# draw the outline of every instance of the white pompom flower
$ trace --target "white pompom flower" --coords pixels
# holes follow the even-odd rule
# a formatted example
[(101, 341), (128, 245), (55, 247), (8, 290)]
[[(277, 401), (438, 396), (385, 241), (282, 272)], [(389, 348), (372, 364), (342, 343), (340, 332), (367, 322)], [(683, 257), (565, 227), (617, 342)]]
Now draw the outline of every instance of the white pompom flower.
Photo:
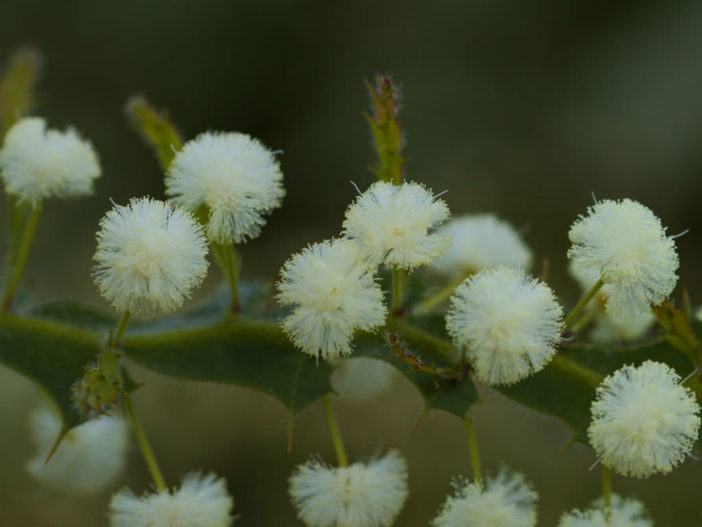
[(61, 420), (54, 410), (43, 404), (33, 412), (30, 418), (31, 439), (37, 450), (27, 463), (27, 469), (32, 476), (48, 487), (68, 493), (77, 494), (88, 494), (98, 492), (113, 483), (122, 472), (125, 465), (128, 443), (128, 428), (126, 422), (119, 415), (103, 416), (86, 422), (70, 430), (64, 438), (50, 460), (46, 463), (47, 458), (62, 428)]
[(623, 475), (643, 478), (655, 473), (667, 473), (680, 463), (691, 450), (697, 437), (700, 424), (699, 407), (692, 393), (680, 385), (681, 378), (666, 364), (649, 360), (638, 366), (626, 365), (604, 379), (591, 406), (592, 421), (588, 430), (590, 442), (603, 464)]
[(351, 340), (355, 330), (370, 330), (384, 324), (387, 310), (383, 303), (383, 294), (366, 262), (362, 259), (357, 244), (345, 239), (337, 239), (312, 245), (290, 258), (282, 268), (277, 298), (281, 304), (295, 306), (292, 312), (283, 321), (283, 330), (303, 352), (315, 356), (334, 358), (352, 353)]
[(621, 201), (603, 200), (588, 209), (588, 215), (579, 217), (569, 230), (569, 238), (573, 244), (567, 254), (577, 268), (583, 270), (595, 270), (605, 284), (611, 285), (605, 309), (615, 317), (631, 317), (648, 310), (650, 305), (661, 303), (673, 290), (677, 280), (678, 259), (673, 238), (666, 235), (666, 230), (650, 209), (635, 201), (625, 199)]
[(35, 117), (29, 117), (18, 120), (8, 131), (0, 155), (0, 171), (8, 193), (17, 197), (20, 201), (36, 205), (44, 199), (52, 197), (75, 197), (92, 194), (93, 190), (93, 180), (99, 177), (101, 173), (98, 158), (90, 142), (81, 138), (74, 129), (69, 128), (65, 131), (47, 129), (45, 119)]
[(605, 518), (604, 506), (602, 498), (596, 499), (586, 511), (575, 510), (562, 514), (557, 527), (653, 527), (653, 522), (642, 502), (633, 498), (624, 498), (616, 494), (611, 494), (609, 521)]
[(393, 381), (397, 375), (396, 369), (391, 365), (381, 360), (365, 357), (351, 357), (334, 361), (335, 369), (331, 376), (330, 380), (333, 388), (341, 398), (347, 401), (358, 403), (369, 400), (389, 390)]
[(406, 461), (395, 451), (390, 451), (384, 457), (373, 459), (366, 463), (354, 463), (347, 467), (330, 467), (318, 460), (311, 460), (297, 467), (290, 478), (289, 485), (290, 496), (298, 512), (298, 518), (309, 527), (386, 527), (391, 525), (399, 514), (408, 495)]
[(146, 495), (139, 497), (135, 495), (128, 489), (123, 489), (112, 497), (109, 512), (111, 527), (228, 527), (235, 521), (231, 513), (234, 505), (232, 497), (228, 494), (225, 480), (211, 473), (207, 475), (192, 473), (185, 476), (180, 488)]
[(439, 229), (438, 233), (446, 235), (452, 240), (452, 244), (444, 256), (435, 262), (437, 270), (443, 274), (458, 278), (481, 270), (495, 268), (501, 266), (526, 270), (531, 267), (532, 259), (532, 254), (515, 229), (508, 223), (500, 219), (493, 214), (481, 214), (477, 215), (466, 215), (454, 218)]
[(207, 272), (207, 244), (201, 228), (190, 213), (163, 202), (146, 198), (132, 199), (127, 206), (117, 205), (102, 218), (97, 236), (98, 246), (94, 258), (96, 262), (93, 274), (100, 293), (119, 311), (167, 313), (179, 307), (190, 294), (191, 290), (201, 283)]
[(410, 182), (397, 186), (387, 182), (379, 181), (373, 184), (348, 207), (343, 225), (344, 235), (358, 243), (366, 257), (374, 266), (383, 263), (388, 267), (396, 267), (410, 270), (429, 263), (441, 255), (449, 247), (450, 239), (447, 235), (434, 232), (436, 227), (448, 219), (450, 215), (449, 209), (444, 201), (434, 196), (431, 191), (418, 183)]
[(523, 272), (505, 267), (482, 271), (466, 279), (454, 292), (446, 319), (446, 328), (457, 346), (466, 348), (466, 354), (479, 380), (492, 385), (514, 383), (540, 370), (551, 360), (561, 339), (563, 311), (552, 290), (542, 282), (526, 276)]
[(433, 527), (535, 527), (537, 520), (536, 504), (538, 496), (533, 487), (521, 473), (512, 472), (502, 469), (494, 479), (488, 480), (485, 486), (459, 479), (453, 482), (454, 494), (449, 496), (432, 522)]
[(242, 133), (206, 132), (187, 142), (173, 160), (165, 178), (166, 192), (173, 202), (191, 211), (195, 211), (203, 205), (209, 210), (209, 220), (206, 230), (209, 239), (220, 244), (242, 243), (258, 236), (266, 222), (264, 215), (279, 207), (285, 192), (282, 182), (283, 176), (274, 153), (266, 148), (260, 141)]

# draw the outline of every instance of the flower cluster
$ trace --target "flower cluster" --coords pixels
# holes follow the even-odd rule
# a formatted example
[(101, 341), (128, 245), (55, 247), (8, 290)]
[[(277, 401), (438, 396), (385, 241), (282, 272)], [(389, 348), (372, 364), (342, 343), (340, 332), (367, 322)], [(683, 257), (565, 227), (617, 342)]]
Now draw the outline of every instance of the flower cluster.
[(447, 236), (434, 232), (434, 228), (448, 219), (450, 215), (449, 209), (443, 200), (437, 198), (423, 185), (413, 182), (396, 185), (386, 182), (380, 181), (373, 184), (347, 209), (343, 227), (345, 236), (355, 240), (371, 263), (376, 266), (382, 263), (389, 267), (397, 267), (410, 270), (429, 263), (438, 257), (448, 248), (451, 239)]
[(231, 513), (234, 505), (233, 500), (227, 491), (224, 479), (218, 478), (213, 474), (203, 475), (196, 472), (185, 476), (180, 488), (137, 497), (128, 489), (124, 489), (113, 496), (110, 505), (109, 514), (111, 527), (228, 527), (233, 523), (234, 519)]
[(532, 486), (521, 473), (512, 472), (502, 469), (494, 479), (489, 480), (485, 486), (463, 480), (456, 480), (454, 494), (448, 497), (432, 524), (435, 527), (534, 527), (537, 521), (536, 504), (538, 496)]
[(46, 121), (41, 118), (24, 118), (15, 123), (6, 134), (3, 147), (0, 151), (0, 169), (7, 193), (17, 197), (21, 201), (36, 205), (46, 198), (53, 197), (61, 198), (88, 195), (93, 192), (93, 181), (100, 176), (101, 171), (98, 159), (91, 143), (81, 138), (74, 129), (70, 128), (63, 132), (46, 128)]
[(180, 306), (193, 288), (200, 284), (206, 274), (208, 265), (206, 260), (207, 248), (201, 229), (189, 213), (160, 201), (144, 198), (134, 199), (126, 206), (117, 205), (101, 220), (98, 236), (98, 247), (94, 257), (96, 264), (94, 272), (95, 280), (102, 295), (111, 302), (118, 311), (157, 312), (167, 313)]
[(651, 304), (659, 304), (672, 292), (677, 280), (678, 259), (673, 239), (667, 235), (659, 219), (646, 207), (635, 201), (626, 199), (621, 201), (603, 200), (590, 207), (587, 216), (581, 217), (573, 224), (569, 232), (569, 238), (573, 244), (568, 253), (576, 269), (586, 271), (591, 269), (599, 273), (600, 279), (611, 286), (606, 305), (607, 311), (617, 317), (632, 317), (648, 310)]
[(61, 418), (49, 407), (43, 404), (31, 414), (30, 424), (32, 439), (36, 447), (36, 452), (27, 463), (27, 469), (32, 476), (49, 487), (69, 493), (81, 494), (98, 492), (113, 483), (123, 469), (126, 461), (128, 432), (126, 422), (119, 416), (102, 416), (71, 429), (47, 463), (47, 458), (61, 432), (62, 427)]
[(481, 270), (494, 268), (502, 266), (518, 269), (527, 270), (531, 267), (532, 257), (530, 249), (526, 246), (517, 232), (511, 225), (492, 214), (481, 214), (477, 215), (466, 215), (454, 218), (439, 229), (438, 233), (449, 237), (452, 242), (446, 254), (435, 262), (438, 271), (451, 277), (460, 278)]
[(700, 409), (692, 393), (680, 385), (681, 378), (667, 365), (659, 362), (647, 361), (637, 367), (628, 364), (605, 378), (597, 391), (597, 398), (592, 404), (592, 421), (588, 430), (590, 442), (603, 463), (620, 474), (641, 478), (657, 472), (667, 473), (680, 463), (691, 450), (700, 426)]
[(386, 527), (391, 525), (401, 510), (408, 495), (406, 462), (396, 451), (391, 451), (381, 458), (373, 459), (366, 463), (354, 463), (347, 467), (330, 467), (315, 459), (309, 461), (297, 467), (290, 479), (289, 491), (293, 502), (298, 511), (298, 517), (309, 527), (363, 526)]
[(356, 244), (343, 238), (312, 245), (286, 262), (282, 271), (282, 278), (278, 285), (279, 290), (278, 299), (281, 304), (291, 304), (296, 306), (293, 311), (283, 322), (283, 328), (297, 346), (310, 355), (331, 358), (349, 354), (351, 350), (350, 340), (355, 329), (371, 329), (384, 323), (386, 313), (382, 293), (371, 271), (363, 260)]
[(624, 498), (616, 494), (612, 494), (609, 512), (609, 518), (607, 518), (602, 497), (596, 500), (584, 511), (575, 510), (562, 514), (557, 527), (653, 527), (653, 522), (650, 518), (643, 504), (638, 500), (631, 498)]
[(511, 384), (543, 368), (553, 356), (560, 339), (563, 311), (549, 287), (517, 270), (501, 267), (496, 269), (482, 271), (468, 278), (454, 293), (446, 319), (447, 330), (457, 345), (466, 348), (466, 352), (478, 378), (489, 384)]
[(266, 221), (263, 215), (280, 206), (285, 191), (282, 185), (282, 172), (273, 152), (264, 147), (260, 141), (242, 133), (208, 133), (201, 134), (185, 144), (182, 150), (177, 153), (169, 168), (166, 178), (166, 192), (174, 203), (194, 212), (205, 205), (209, 219), (206, 230), (209, 239), (220, 244), (242, 243), (249, 239), (257, 237)]

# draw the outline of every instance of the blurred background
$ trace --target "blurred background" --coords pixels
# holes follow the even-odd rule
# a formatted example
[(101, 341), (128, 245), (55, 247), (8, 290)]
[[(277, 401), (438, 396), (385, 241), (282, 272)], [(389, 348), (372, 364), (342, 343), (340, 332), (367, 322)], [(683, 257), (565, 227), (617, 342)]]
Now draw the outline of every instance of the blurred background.
[[(143, 93), (157, 106), (168, 109), (186, 139), (208, 129), (245, 131), (280, 151), (287, 192), (283, 207), (273, 213), (262, 237), (244, 247), (244, 278), (273, 279), (289, 253), (338, 233), (345, 208), (355, 195), (351, 179), (364, 188), (374, 180), (368, 168), (374, 159), (370, 134), (362, 114), (369, 101), (362, 79), (387, 71), (404, 87), (408, 179), (419, 180), (445, 196), (454, 213), (495, 212), (521, 229), (537, 260), (550, 259), (550, 280), (566, 305), (573, 305), (579, 292), (565, 271), (568, 227), (593, 199), (631, 197), (651, 207), (673, 234), (691, 228), (679, 241), (681, 283), (699, 300), (702, 232), (702, 3), (693, 1), (436, 1), (407, 0), (386, 2), (123, 0), (119, 2), (4, 0), (0, 6), (0, 61), (23, 43), (39, 47), (46, 59), (37, 111), (54, 127), (74, 126), (94, 143), (104, 171), (93, 198), (49, 203), (43, 211), (26, 278), (34, 299), (71, 298), (104, 307), (89, 277), (98, 221), (110, 206), (108, 198), (124, 204), (131, 196), (163, 197), (162, 175), (152, 153), (126, 125), (122, 107), (130, 94)], [(293, 466), (317, 452), (332, 462), (333, 453), (320, 405), (314, 405), (300, 414), (292, 455), (285, 454), (287, 415), (276, 401), (245, 389), (177, 382), (134, 368), (134, 376), (147, 384), (134, 398), (170, 484), (192, 469), (213, 470), (226, 477), (242, 526), (299, 525), (287, 497), (287, 478)], [(350, 455), (359, 460), (381, 449), (400, 448), (409, 460), (411, 497), (396, 525), (425, 526), (450, 489), (450, 477), (470, 471), (463, 423), (442, 412), (432, 413), (416, 433), (411, 430), (421, 410), (420, 397), (401, 379), (381, 401), (356, 407), (338, 403), (338, 414)], [(595, 457), (589, 449), (578, 445), (563, 453), (569, 435), (562, 424), (534, 414), (480, 385), (483, 402), (475, 408), (475, 422), (485, 470), (495, 472), (503, 462), (527, 474), (540, 492), (540, 526), (554, 526), (562, 510), (586, 506), (600, 491), (600, 471), (587, 472)], [(0, 368), (0, 509), (5, 526), (105, 526), (108, 492), (88, 499), (70, 497), (39, 487), (23, 470), (31, 449), (27, 442), (27, 415), (38, 399), (31, 383)], [(700, 525), (699, 463), (691, 459), (669, 476), (637, 481), (614, 477), (615, 491), (643, 499), (659, 525)], [(140, 493), (150, 482), (135, 447), (127, 475), (119, 482)], [(212, 290), (219, 279), (214, 271), (199, 296)]]

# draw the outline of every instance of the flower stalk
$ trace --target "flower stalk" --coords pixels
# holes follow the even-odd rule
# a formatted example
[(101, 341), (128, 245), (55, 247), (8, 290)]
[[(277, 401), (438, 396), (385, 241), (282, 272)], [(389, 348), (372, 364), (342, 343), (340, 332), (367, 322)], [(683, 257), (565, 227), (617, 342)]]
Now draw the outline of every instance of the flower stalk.
[(127, 393), (123, 392), (122, 400), (124, 409), (132, 425), (137, 442), (148, 470), (156, 487), (159, 492), (165, 492), (167, 489), (164, 478), (139, 420), (136, 414), (132, 403)]
[(25, 226), (24, 230), (17, 252), (16, 259), (12, 259), (14, 264), (10, 271), (6, 289), (1, 303), (3, 312), (9, 312), (12, 306), (13, 301), (21, 280), (28, 257), (40, 213), (41, 207), (38, 202), (32, 208)]
[(348, 467), (349, 463), (346, 454), (337, 422), (328, 396), (324, 395), (322, 399), (325, 412), (327, 418), (332, 439), (339, 466), (344, 467)]
[(474, 479), (474, 482), (480, 486), (483, 484), (479, 454), (475, 432), (472, 420), (469, 414), (466, 414), (464, 421), (466, 428), (468, 439), (470, 456)]

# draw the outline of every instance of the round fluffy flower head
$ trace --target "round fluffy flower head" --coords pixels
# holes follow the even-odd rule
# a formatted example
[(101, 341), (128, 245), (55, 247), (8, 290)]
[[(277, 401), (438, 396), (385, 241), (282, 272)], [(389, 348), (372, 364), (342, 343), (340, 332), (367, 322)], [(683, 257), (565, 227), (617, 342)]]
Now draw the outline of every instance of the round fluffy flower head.
[(526, 246), (517, 232), (511, 225), (492, 214), (483, 214), (479, 215), (466, 215), (453, 219), (439, 229), (438, 233), (446, 235), (453, 241), (446, 254), (436, 262), (438, 270), (445, 274), (457, 277), (465, 276), (471, 273), (500, 266), (504, 266), (519, 269), (529, 269), (532, 261), (532, 255), (530, 249)]
[(406, 462), (396, 451), (390, 451), (384, 457), (371, 460), (367, 463), (354, 463), (347, 467), (330, 467), (317, 460), (311, 460), (297, 467), (291, 477), (289, 483), (289, 491), (293, 502), (298, 511), (298, 516), (308, 527), (386, 527), (391, 525), (400, 512), (408, 494)]
[(604, 464), (621, 474), (642, 478), (657, 472), (666, 473), (682, 461), (690, 451), (697, 437), (700, 424), (699, 407), (693, 394), (679, 384), (681, 379), (667, 364), (647, 360), (638, 367), (627, 365), (606, 377), (598, 388), (596, 398), (591, 407), (592, 419), (588, 432), (591, 444)]
[(36, 454), (27, 462), (27, 469), (33, 477), (49, 487), (69, 493), (91, 493), (100, 491), (111, 484), (120, 474), (125, 464), (128, 441), (128, 430), (123, 418), (116, 416), (104, 416), (88, 421), (69, 431), (47, 464), (46, 459), (61, 431), (62, 425), (60, 418), (50, 407), (43, 405), (34, 411), (30, 419), (30, 428), (32, 440), (36, 447)]
[(463, 480), (454, 481), (454, 494), (448, 497), (437, 516), (431, 524), (435, 527), (534, 527), (537, 521), (536, 504), (538, 496), (532, 486), (521, 473), (512, 473), (502, 469), (494, 479), (488, 481), (486, 487)]
[(602, 497), (597, 500), (585, 511), (576, 510), (563, 514), (560, 519), (558, 527), (653, 527), (653, 522), (650, 518), (643, 504), (638, 500), (631, 498), (623, 498), (616, 494), (611, 494), (610, 515), (608, 522), (605, 517), (604, 508)]
[(63, 132), (51, 129), (47, 130), (45, 120), (37, 117), (20, 119), (8, 130), (0, 156), (0, 168), (7, 192), (15, 196), (21, 201), (36, 204), (45, 198), (54, 197), (71, 197), (92, 194), (93, 180), (99, 177), (101, 172), (97, 156), (90, 142), (81, 138), (74, 129), (70, 128)]
[(434, 228), (449, 218), (450, 212), (444, 201), (435, 197), (428, 189), (418, 183), (410, 182), (397, 186), (387, 182), (378, 181), (370, 186), (346, 211), (346, 218), (343, 224), (344, 234), (358, 243), (364, 254), (374, 266), (383, 262), (386, 266), (410, 269), (427, 264), (441, 255), (451, 242), (447, 235), (433, 232)]
[(232, 525), (233, 519), (231, 513), (233, 506), (233, 500), (227, 491), (225, 479), (218, 478), (213, 474), (203, 475), (196, 473), (185, 476), (181, 488), (137, 497), (128, 489), (121, 490), (112, 497), (109, 512), (111, 527), (226, 527)]
[(126, 207), (117, 205), (102, 218), (97, 236), (98, 246), (93, 259), (97, 262), (93, 272), (95, 281), (102, 295), (120, 312), (127, 310), (138, 312), (158, 311), (164, 313), (171, 311), (180, 306), (193, 288), (201, 283), (207, 271), (207, 244), (200, 228), (190, 213), (162, 202), (148, 198), (132, 199)]
[(181, 151), (177, 153), (166, 175), (166, 194), (177, 204), (193, 212), (204, 204), (209, 210), (209, 221), (206, 234), (210, 240), (223, 244), (238, 243), (257, 237), (266, 221), (263, 216), (279, 206), (285, 193), (282, 183), (283, 176), (274, 154), (256, 139), (241, 133), (206, 132), (186, 143)]
[(560, 339), (563, 312), (552, 290), (545, 284), (527, 276), (521, 271), (502, 267), (492, 270), (484, 270), (468, 278), (455, 291), (451, 299), (451, 305), (446, 317), (446, 328), (456, 344), (467, 348), (467, 354), (476, 375), (480, 380), (489, 384), (510, 384), (522, 379), (543, 368), (553, 357)]
[(604, 283), (611, 285), (606, 306), (607, 312), (618, 317), (631, 317), (648, 310), (650, 304), (659, 304), (672, 292), (677, 280), (678, 259), (673, 239), (667, 235), (659, 219), (646, 207), (635, 201), (625, 199), (621, 201), (603, 200), (590, 207), (587, 216), (582, 216), (570, 227), (569, 238), (573, 244), (568, 252), (568, 257), (573, 261), (576, 268), (596, 270)]
[(396, 375), (395, 367), (381, 360), (365, 357), (353, 357), (335, 360), (335, 369), (330, 378), (332, 386), (339, 396), (347, 401), (360, 403), (371, 399), (384, 392), (388, 391)]
[(357, 245), (346, 239), (337, 239), (312, 245), (290, 258), (284, 265), (281, 272), (281, 280), (278, 284), (279, 293), (277, 297), (280, 304), (296, 306), (283, 322), (283, 329), (298, 347), (310, 355), (332, 358), (351, 353), (351, 340), (355, 329), (369, 330), (384, 323), (386, 312), (382, 292), (366, 262), (362, 260)]

